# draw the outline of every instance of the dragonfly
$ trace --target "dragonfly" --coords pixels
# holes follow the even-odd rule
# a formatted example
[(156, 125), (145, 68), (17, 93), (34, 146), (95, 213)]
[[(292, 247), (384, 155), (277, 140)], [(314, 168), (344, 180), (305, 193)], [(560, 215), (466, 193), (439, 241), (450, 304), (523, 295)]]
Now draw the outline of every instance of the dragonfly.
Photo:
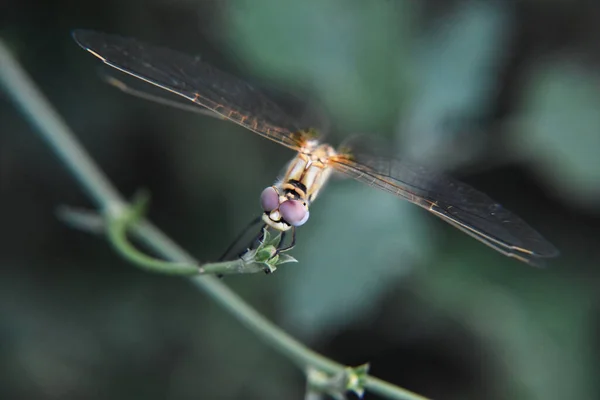
[(265, 228), (271, 228), (284, 234), (291, 229), (292, 237), (290, 245), (277, 251), (291, 250), (296, 240), (296, 228), (306, 223), (309, 218), (309, 208), (333, 173), (339, 173), (418, 205), (436, 216), (502, 254), (534, 266), (543, 266), (545, 259), (558, 256), (558, 250), (525, 222), (483, 193), (468, 185), (445, 175), (403, 160), (362, 152), (349, 144), (337, 149), (321, 141), (319, 132), (313, 128), (304, 126), (268, 96), (240, 78), (216, 68), (197, 57), (164, 47), (156, 46), (131, 38), (89, 30), (74, 30), (73, 37), (79, 45), (111, 67), (190, 101), (204, 110), (209, 110), (223, 119), (232, 121), (257, 134), (295, 151), (296, 155), (289, 163), (282, 178), (262, 191), (260, 198), (262, 211), (260, 220)]

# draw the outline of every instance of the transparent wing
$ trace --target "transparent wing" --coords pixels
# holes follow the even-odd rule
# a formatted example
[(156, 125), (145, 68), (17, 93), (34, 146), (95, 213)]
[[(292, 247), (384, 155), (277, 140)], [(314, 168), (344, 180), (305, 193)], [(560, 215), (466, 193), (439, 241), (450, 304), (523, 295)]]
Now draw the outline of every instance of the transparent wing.
[(420, 166), (390, 158), (378, 157), (362, 154), (339, 155), (332, 160), (331, 167), (360, 181), (403, 198), (426, 209), (452, 225), (498, 251), (506, 255), (536, 266), (543, 266), (542, 258), (558, 256), (558, 250), (525, 222), (486, 195), (470, 186), (438, 173), (430, 171)]
[(220, 119), (225, 119), (222, 115), (218, 114), (211, 110), (205, 107), (200, 107), (197, 103), (185, 102), (185, 100), (175, 100), (164, 96), (165, 90), (161, 95), (150, 92), (147, 88), (156, 88), (157, 91), (162, 89), (142, 83), (146, 88), (141, 88), (135, 87), (121, 79), (109, 74), (103, 74), (102, 77), (105, 82), (126, 94), (163, 105), (182, 110), (196, 113)]
[(289, 116), (267, 97), (242, 80), (215, 68), (195, 57), (165, 48), (146, 44), (137, 40), (88, 30), (75, 30), (73, 36), (77, 43), (108, 65), (187, 99), (211, 110), (265, 137), (295, 150), (299, 149), (306, 139), (307, 133), (300, 130), (297, 122)]

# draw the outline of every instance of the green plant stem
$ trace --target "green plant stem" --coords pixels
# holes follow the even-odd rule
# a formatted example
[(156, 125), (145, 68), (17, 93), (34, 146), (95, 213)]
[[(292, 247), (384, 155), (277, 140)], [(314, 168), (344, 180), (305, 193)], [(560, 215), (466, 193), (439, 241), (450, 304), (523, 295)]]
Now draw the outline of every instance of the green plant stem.
[[(54, 150), (101, 210), (107, 217), (117, 217), (131, 209), (88, 155), (79, 143), (70, 129), (12, 56), (0, 39), (0, 83), (26, 117)], [(249, 329), (256, 333), (263, 341), (285, 355), (304, 371), (310, 366), (331, 374), (340, 373), (345, 367), (311, 350), (284, 332), (251, 307), (216, 278), (209, 276), (191, 278), (192, 282), (225, 308)], [(167, 259), (182, 264), (198, 264), (195, 260), (162, 232), (147, 221), (142, 221), (133, 227), (134, 233), (153, 249)], [(373, 377), (368, 377), (366, 387), (372, 391), (393, 399), (415, 400), (425, 398), (414, 393)]]
[[(127, 232), (131, 230), (139, 220), (140, 215), (137, 211), (124, 213), (118, 218), (104, 217), (94, 211), (78, 209), (63, 206), (56, 210), (58, 218), (71, 227), (91, 233), (100, 234), (107, 234), (110, 242), (118, 253), (126, 259), (140, 268), (152, 272), (176, 276), (215, 275), (226, 275), (260, 273), (265, 273), (268, 267), (266, 255), (261, 254), (254, 251), (249, 252), (247, 256), (232, 260), (213, 263), (193, 264), (167, 261), (150, 256), (137, 249), (129, 240)], [(259, 258), (257, 254), (263, 256), (264, 261)], [(272, 254), (269, 250), (267, 254)]]
[(122, 209), (124, 204), (122, 197), (84, 151), (79, 143), (72, 139), (72, 133), (67, 125), (11, 55), (5, 45), (0, 40), (0, 59), (1, 83), (24, 115), (54, 150), (70, 171), (89, 194), (91, 199), (103, 210), (113, 207)]
[(141, 268), (153, 272), (159, 272), (172, 275), (197, 275), (199, 272), (199, 268), (197, 265), (179, 262), (174, 262), (164, 261), (147, 255), (136, 249), (127, 238), (128, 227), (131, 222), (129, 216), (121, 217), (115, 219), (109, 216), (105, 218), (109, 221), (107, 225), (108, 236), (111, 243), (119, 253), (132, 263)]

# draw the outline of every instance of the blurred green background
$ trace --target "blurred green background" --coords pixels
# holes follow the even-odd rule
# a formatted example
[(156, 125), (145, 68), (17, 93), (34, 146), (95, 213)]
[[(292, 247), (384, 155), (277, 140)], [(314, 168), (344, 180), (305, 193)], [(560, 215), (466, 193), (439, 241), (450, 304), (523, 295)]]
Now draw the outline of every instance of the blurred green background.
[[(299, 230), (294, 256), (301, 262), (284, 266), (273, 275), (235, 276), (224, 281), (254, 306), (298, 339), (339, 362), (355, 365), (371, 361), (372, 374), (427, 396), (448, 399), (600, 399), (599, 375), (598, 264), (600, 253), (600, 3), (592, 1), (451, 1), (447, 0), (203, 1), (6, 1), (0, 2), (0, 35), (117, 187), (128, 197), (142, 186), (152, 191), (151, 219), (200, 260), (215, 260), (259, 209), (258, 196), (294, 154), (233, 124), (177, 110), (126, 95), (101, 81), (98, 60), (79, 48), (69, 34), (73, 28), (87, 28), (134, 37), (198, 55), (211, 63), (261, 85), (311, 99), (305, 113), (319, 118), (333, 145), (358, 132), (392, 145), (398, 157), (410, 156), (448, 172), (483, 191), (525, 219), (563, 252), (547, 269), (537, 270), (501, 255), (410, 204), (350, 180), (333, 180), (311, 209), (311, 220)], [(93, 206), (70, 174), (3, 93), (0, 97), (0, 399), (302, 399), (304, 375), (184, 280), (147, 274), (123, 262), (103, 239), (73, 230), (56, 220), (56, 208), (62, 205)]]

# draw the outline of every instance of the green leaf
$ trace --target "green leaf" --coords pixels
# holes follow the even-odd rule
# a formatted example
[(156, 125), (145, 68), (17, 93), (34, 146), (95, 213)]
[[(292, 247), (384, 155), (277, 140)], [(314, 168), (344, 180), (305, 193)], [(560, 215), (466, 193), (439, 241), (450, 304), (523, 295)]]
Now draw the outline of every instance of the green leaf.
[(347, 367), (339, 373), (335, 374), (329, 374), (314, 368), (309, 368), (307, 374), (307, 381), (308, 391), (314, 393), (325, 394), (337, 400), (343, 400), (347, 399), (346, 392), (353, 392), (357, 397), (362, 398), (365, 392), (365, 387), (367, 380), (369, 364), (364, 364), (357, 367)]
[(447, 252), (421, 274), (412, 282), (420, 298), (441, 316), (449, 316), (461, 326), (468, 327), (482, 339), (494, 355), (498, 369), (496, 375), (503, 383), (496, 398), (531, 399), (595, 398), (596, 376), (592, 372), (597, 359), (589, 350), (590, 315), (594, 313), (593, 290), (581, 287), (580, 274), (566, 274), (566, 270), (590, 271), (596, 260), (578, 260), (563, 256), (552, 263), (552, 267), (542, 271), (523, 266), (474, 241), (468, 236), (457, 233), (448, 237), (446, 244)]
[(598, 154), (600, 147), (600, 93), (598, 87), (596, 74), (586, 70), (575, 64), (559, 60), (543, 65), (533, 74), (521, 108), (522, 117), (511, 136), (511, 144), (515, 151), (525, 159), (531, 162), (548, 181), (560, 189), (556, 193), (566, 200), (597, 209), (600, 198), (600, 165)]
[(346, 123), (347, 127), (368, 126), (393, 117), (397, 108), (398, 99), (408, 92), (402, 86), (409, 58), (408, 52), (409, 22), (412, 15), (412, 5), (406, 1), (373, 2), (340, 0), (322, 1), (256, 0), (237, 1), (228, 8), (225, 23), (229, 25), (224, 31), (229, 45), (234, 47), (235, 54), (244, 57), (256, 71), (265, 77), (297, 85), (299, 89), (314, 89), (333, 116)]
[[(507, 12), (506, 5), (501, 2), (466, 2), (433, 23), (423, 39), (417, 43), (417, 59), (414, 64), (415, 70), (414, 96), (404, 118), (399, 134), (404, 135), (403, 150), (416, 157), (425, 157), (429, 160), (440, 162), (440, 166), (453, 164), (472, 158), (480, 148), (475, 132), (470, 131), (469, 140), (458, 140), (454, 134), (463, 134), (465, 127), (461, 125), (461, 121), (482, 114), (489, 106), (490, 93), (496, 83), (496, 76), (494, 68), (498, 63), (506, 44)], [(460, 143), (460, 152), (455, 148)]]
[(299, 261), (292, 256), (286, 253), (281, 253), (277, 256), (279, 257), (278, 262), (278, 264), (281, 264), (293, 262), (297, 262)]
[(282, 299), (282, 306), (286, 311), (286, 322), (294, 330), (308, 335), (359, 319), (368, 314), (379, 299), (378, 295), (409, 273), (415, 264), (433, 252), (432, 238), (429, 234), (425, 217), (434, 218), (417, 207), (394, 196), (354, 182), (334, 182), (312, 206), (310, 220), (298, 232), (297, 245), (293, 252), (300, 260), (299, 265), (278, 276)]

